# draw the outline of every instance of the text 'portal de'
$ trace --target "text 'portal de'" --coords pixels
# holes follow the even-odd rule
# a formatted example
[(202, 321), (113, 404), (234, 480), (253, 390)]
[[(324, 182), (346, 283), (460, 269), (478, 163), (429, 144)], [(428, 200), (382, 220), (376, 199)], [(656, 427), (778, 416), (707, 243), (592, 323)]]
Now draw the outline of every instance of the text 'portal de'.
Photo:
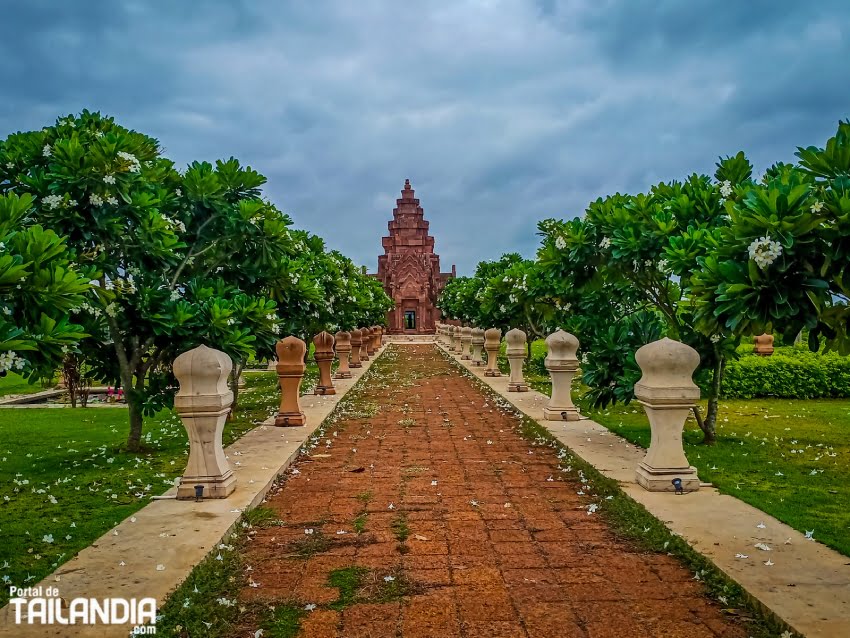
[(429, 222), (424, 219), (424, 212), (415, 196), (409, 180), (405, 180), (402, 197), (396, 200), (397, 206), (393, 211), (393, 219), (388, 222), (389, 236), (383, 237), (382, 242), (385, 254), (379, 256), (377, 277), (383, 284), (385, 290), (395, 303), (395, 308), (387, 314), (388, 334), (435, 334), (435, 324), (440, 320), (440, 311), (435, 305), (440, 293), (448, 280), (456, 275), (456, 269), (453, 264), (451, 273), (440, 273), (439, 255), (434, 253), (434, 238), (428, 234)]

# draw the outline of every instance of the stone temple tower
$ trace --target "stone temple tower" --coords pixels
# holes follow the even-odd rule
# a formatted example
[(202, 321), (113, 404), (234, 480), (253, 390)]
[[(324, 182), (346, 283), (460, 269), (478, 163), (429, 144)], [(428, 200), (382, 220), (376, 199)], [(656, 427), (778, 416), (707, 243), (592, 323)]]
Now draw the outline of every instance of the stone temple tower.
[(434, 238), (429, 235), (429, 222), (424, 219), (424, 212), (415, 196), (409, 180), (405, 180), (401, 198), (396, 200), (397, 206), (393, 211), (393, 219), (388, 223), (389, 235), (381, 239), (385, 254), (379, 256), (377, 277), (382, 283), (387, 294), (395, 301), (396, 307), (388, 313), (388, 334), (434, 334), (436, 322), (440, 321), (440, 313), (435, 304), (440, 293), (448, 280), (456, 275), (455, 265), (450, 273), (441, 273), (439, 255), (434, 253)]

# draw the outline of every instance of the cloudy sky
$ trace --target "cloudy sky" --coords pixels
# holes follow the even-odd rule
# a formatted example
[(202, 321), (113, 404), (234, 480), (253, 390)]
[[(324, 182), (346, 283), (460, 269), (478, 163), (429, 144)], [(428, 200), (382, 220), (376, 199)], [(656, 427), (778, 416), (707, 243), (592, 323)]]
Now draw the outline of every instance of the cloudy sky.
[(821, 145), (850, 112), (850, 8), (849, 0), (553, 0), (241, 0), (4, 0), (0, 44), (0, 136), (52, 123), (56, 116), (88, 108), (114, 115), (120, 123), (157, 137), (177, 164), (234, 156), (268, 176), (267, 195), (297, 222), (373, 271), (395, 200), (405, 178), (410, 178), (425, 210), (446, 271), (453, 262), (466, 274), (477, 262), (510, 251), (535, 254), (537, 219), (580, 215), (590, 200), (617, 191), (634, 191), (696, 171), (711, 172), (718, 156), (745, 150), (760, 170), (777, 160), (791, 160), (796, 146)]

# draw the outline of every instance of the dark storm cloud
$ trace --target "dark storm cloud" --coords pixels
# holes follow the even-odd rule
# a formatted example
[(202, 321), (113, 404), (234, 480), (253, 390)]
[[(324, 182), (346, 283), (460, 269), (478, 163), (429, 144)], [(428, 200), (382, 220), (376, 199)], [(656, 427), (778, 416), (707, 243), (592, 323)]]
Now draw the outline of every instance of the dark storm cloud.
[(790, 160), (797, 145), (822, 144), (850, 109), (850, 6), (847, 2), (747, 1), (439, 0), (402, 4), (385, 0), (290, 2), (209, 0), (202, 3), (100, 0), (5, 2), (0, 43), (0, 134), (43, 126), (59, 115), (90, 107), (111, 114), (122, 123), (157, 137), (177, 164), (234, 155), (268, 176), (267, 194), (298, 223), (372, 269), (403, 178), (410, 177), (424, 207), (446, 270), (453, 262), (468, 273), (478, 260), (514, 250), (534, 255), (537, 219), (581, 214), (588, 201), (611, 192), (636, 190), (695, 171), (711, 173), (718, 156), (746, 150), (760, 171), (775, 160)]

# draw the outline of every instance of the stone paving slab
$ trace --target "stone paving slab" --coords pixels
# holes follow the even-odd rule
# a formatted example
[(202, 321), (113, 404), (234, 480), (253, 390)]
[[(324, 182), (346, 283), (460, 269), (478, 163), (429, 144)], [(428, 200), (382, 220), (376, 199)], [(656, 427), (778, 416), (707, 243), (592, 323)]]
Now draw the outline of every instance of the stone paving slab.
[[(237, 477), (237, 488), (227, 499), (208, 499), (200, 502), (176, 500), (176, 486), (162, 496), (172, 497), (153, 501), (101, 537), (35, 586), (56, 587), (65, 601), (75, 598), (156, 598), (158, 605), (186, 578), (191, 571), (229, 532), (244, 511), (257, 506), (263, 499), (277, 476), (285, 471), (297, 456), (300, 447), (376, 360), (382, 349), (360, 368), (352, 369), (352, 379), (334, 379), (337, 394), (328, 396), (304, 395), (300, 400), (308, 425), (301, 427), (275, 428), (272, 419), (248, 432), (224, 450)], [(8, 604), (0, 612), (0, 636), (19, 637), (127, 637), (128, 626), (81, 625), (27, 626), (16, 625), (13, 609)]]
[[(802, 634), (811, 638), (834, 638), (850, 636), (850, 558), (818, 543), (806, 539), (804, 535), (765, 513), (740, 500), (709, 487), (682, 496), (647, 491), (635, 483), (635, 470), (646, 452), (591, 420), (563, 423), (543, 420), (543, 408), (549, 400), (547, 396), (533, 390), (519, 393), (507, 391), (508, 377), (483, 377), (484, 367), (473, 366), (438, 344), (443, 351), (525, 414), (544, 426), (561, 442), (605, 475), (618, 481), (625, 492), (663, 522), (766, 606)], [(770, 553), (755, 548), (754, 543), (764, 543), (771, 547)], [(747, 559), (734, 558), (738, 553), (748, 555)], [(774, 564), (770, 566), (763, 565), (769, 558)]]

